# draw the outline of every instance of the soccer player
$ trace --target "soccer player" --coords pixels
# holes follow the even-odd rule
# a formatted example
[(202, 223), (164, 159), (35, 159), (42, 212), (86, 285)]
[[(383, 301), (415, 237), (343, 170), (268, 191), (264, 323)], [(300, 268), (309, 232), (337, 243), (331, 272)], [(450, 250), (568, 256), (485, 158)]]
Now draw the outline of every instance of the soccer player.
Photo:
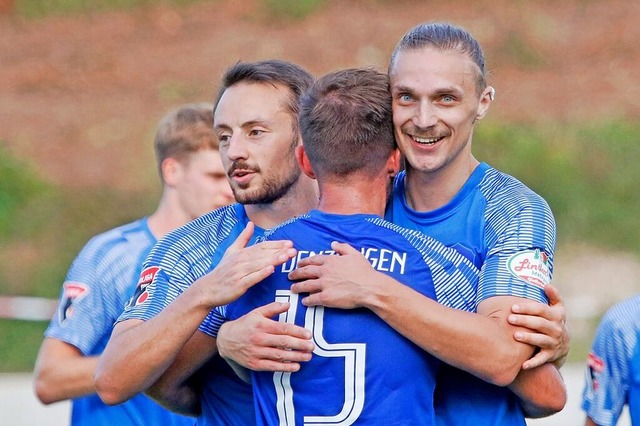
[(266, 239), (291, 240), (298, 254), (232, 304), (215, 310), (201, 327), (213, 336), (222, 321), (235, 319), (274, 300), (281, 300), (292, 304), (279, 320), (303, 326), (312, 332), (315, 345), (314, 356), (295, 373), (253, 372), (252, 378), (258, 425), (293, 424), (386, 424), (425, 425), (434, 424), (433, 393), (438, 362), (367, 309), (333, 309), (320, 306), (306, 308), (290, 290), (291, 282), (287, 276), (299, 260), (317, 253), (332, 253), (332, 241), (349, 242), (369, 260), (368, 269), (384, 272), (410, 287), (412, 292), (434, 299), (445, 305), (473, 312), (478, 270), (460, 253), (416, 232), (398, 227), (382, 219), (388, 195), (389, 177), (395, 175), (399, 166), (399, 153), (394, 142), (387, 74), (368, 69), (349, 69), (328, 74), (317, 81), (302, 99), (300, 118), (303, 146), (298, 147), (297, 158), (303, 172), (318, 180), (320, 196), (318, 209), (289, 221), (265, 234)]
[(613, 306), (606, 312), (597, 329), (592, 348), (588, 357), (582, 406), (587, 415), (585, 426), (613, 426), (617, 423), (624, 405), (628, 404), (632, 425), (640, 424), (640, 294)]
[(190, 104), (182, 106), (165, 116), (158, 127), (154, 144), (163, 191), (157, 210), (149, 216), (111, 230), (92, 238), (74, 260), (62, 287), (58, 310), (46, 332), (35, 368), (35, 390), (38, 397), (45, 404), (72, 398), (72, 425), (156, 424), (177, 425), (193, 425), (194, 419), (169, 412), (142, 394), (137, 395), (126, 403), (112, 407), (105, 405), (96, 394), (93, 376), (98, 357), (103, 350), (111, 333), (114, 322), (135, 290), (142, 262), (158, 238), (170, 231), (211, 210), (230, 203), (232, 195), (218, 152), (218, 143), (212, 128), (212, 104)]
[[(315, 181), (301, 173), (295, 158), (295, 150), (300, 142), (298, 126), (298, 102), (301, 95), (312, 83), (313, 77), (303, 69), (291, 63), (274, 60), (236, 64), (225, 73), (214, 109), (214, 131), (220, 143), (220, 154), (235, 197), (239, 203), (212, 212), (171, 233), (161, 240), (145, 262), (138, 291), (141, 296), (133, 299), (116, 324), (111, 338), (96, 370), (96, 385), (101, 398), (109, 404), (120, 403), (153, 384), (172, 362), (212, 308), (233, 301), (253, 284), (260, 281), (295, 252), (288, 241), (271, 241), (245, 247), (254, 236), (294, 216), (308, 211), (317, 205), (317, 189)], [(206, 424), (251, 424), (255, 420), (250, 386), (239, 379), (223, 361), (217, 366), (207, 366), (212, 379), (207, 381), (209, 398), (202, 408)], [(279, 304), (273, 304), (271, 317), (283, 309)], [(308, 349), (313, 345), (304, 339), (298, 349)], [(294, 336), (308, 338), (308, 332), (301, 330), (304, 334)], [(302, 350), (302, 360), (309, 356)]]
[[(406, 156), (406, 172), (398, 175), (387, 217), (401, 225), (421, 231), (457, 249), (482, 269), (478, 294), (478, 312), (484, 315), (482, 333), (466, 328), (464, 322), (450, 320), (438, 310), (423, 308), (427, 298), (381, 297), (370, 292), (385, 287), (366, 285), (356, 264), (358, 254), (339, 246), (340, 256), (317, 257), (301, 260), (290, 278), (309, 281), (293, 285), (294, 292), (312, 292), (304, 301), (307, 305), (342, 306), (366, 306), (372, 300), (384, 301), (383, 305), (369, 306), (396, 329), (431, 353), (451, 364), (473, 373), (476, 377), (453, 368), (448, 369), (437, 386), (436, 403), (438, 423), (445, 425), (524, 425), (524, 416), (544, 416), (560, 410), (566, 401), (566, 392), (554, 365), (548, 363), (538, 368), (532, 368), (546, 361), (562, 362), (569, 349), (562, 301), (549, 284), (555, 240), (555, 224), (549, 208), (543, 199), (516, 180), (476, 160), (470, 151), (474, 125), (487, 113), (495, 91), (486, 85), (483, 52), (476, 40), (464, 30), (445, 24), (422, 24), (409, 31), (396, 47), (389, 69), (393, 99), (393, 117), (396, 136), (401, 152)], [(250, 320), (225, 323), (218, 334), (217, 344), (220, 352), (244, 366), (260, 370), (286, 370), (278, 360), (287, 360), (291, 353), (288, 347), (257, 343), (269, 340), (266, 322), (254, 314)], [(553, 307), (546, 306), (545, 290), (553, 297)], [(513, 304), (519, 315), (510, 315)], [(532, 359), (535, 346), (542, 348)], [(508, 325), (507, 319), (519, 327)]]
[[(506, 322), (512, 306), (532, 299), (547, 304), (543, 288), (550, 283), (555, 241), (555, 223), (547, 203), (519, 181), (475, 159), (471, 151), (474, 126), (487, 112), (496, 91), (486, 83), (484, 56), (479, 44), (466, 30), (446, 24), (432, 23), (415, 26), (401, 39), (391, 57), (389, 70), (396, 141), (406, 160), (406, 168), (395, 180), (392, 201), (388, 207), (387, 218), (397, 224), (420, 231), (458, 250), (482, 270), (477, 296), (478, 312), (487, 316), (483, 334), (465, 331), (461, 323), (452, 323), (436, 316), (435, 311), (420, 309), (419, 300), (388, 299), (381, 310), (386, 320), (414, 341), (421, 341), (447, 363), (475, 372), (476, 377), (455, 368), (442, 368), (436, 391), (436, 410), (440, 425), (524, 425), (523, 407), (529, 416), (543, 416), (561, 410), (566, 400), (564, 388), (547, 389), (545, 381), (558, 373), (552, 365), (519, 373), (523, 364), (533, 355), (534, 347), (515, 341), (512, 336), (519, 330)], [(336, 280), (318, 281), (318, 262), (312, 262), (313, 269), (310, 274), (302, 270), (292, 273), (292, 279), (316, 278), (312, 285), (296, 284), (292, 290), (315, 292), (307, 300), (308, 305), (345, 303), (322, 293)], [(349, 271), (345, 258), (334, 257), (326, 271)], [(355, 284), (351, 296), (360, 300), (365, 296)], [(511, 391), (521, 396), (520, 402)]]

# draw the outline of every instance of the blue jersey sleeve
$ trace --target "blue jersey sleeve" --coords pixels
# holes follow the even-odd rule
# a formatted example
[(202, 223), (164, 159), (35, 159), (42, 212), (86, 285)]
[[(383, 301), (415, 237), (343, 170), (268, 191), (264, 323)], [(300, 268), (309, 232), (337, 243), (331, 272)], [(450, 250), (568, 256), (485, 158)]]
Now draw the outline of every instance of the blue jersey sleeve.
[(147, 253), (154, 240), (141, 229), (137, 222), (107, 232), (91, 239), (80, 252), (72, 264), (61, 290), (58, 309), (44, 335), (58, 339), (77, 347), (85, 355), (95, 355), (101, 353), (111, 333), (114, 323), (124, 306), (134, 287), (141, 256)]
[(227, 321), (226, 314), (226, 310), (227, 306), (221, 306), (213, 309), (207, 316), (199, 327), (199, 331), (200, 331), (212, 337), (216, 338), (220, 328), (225, 321)]
[(187, 289), (192, 283), (212, 270), (214, 262), (220, 258), (235, 235), (241, 231), (236, 212), (237, 206), (233, 205), (213, 211), (168, 234), (156, 244), (146, 260), (135, 292), (128, 303), (118, 322), (130, 319), (138, 319), (146, 321), (157, 315)]
[(487, 220), (487, 234), (496, 233), (490, 237), (494, 242), (489, 245), (486, 258), (482, 267), (478, 289), (477, 302), (495, 296), (516, 296), (536, 300), (542, 303), (548, 303), (543, 287), (551, 282), (555, 244), (555, 222), (548, 206), (541, 198), (537, 197), (523, 206), (519, 203), (505, 203), (498, 207), (500, 210)]
[(634, 374), (634, 355), (638, 350), (638, 341), (640, 310), (640, 297), (636, 297), (635, 301), (623, 302), (610, 309), (605, 315), (599, 324), (587, 362), (582, 407), (590, 418), (599, 425), (615, 425), (625, 404), (629, 401), (630, 392), (635, 383)]

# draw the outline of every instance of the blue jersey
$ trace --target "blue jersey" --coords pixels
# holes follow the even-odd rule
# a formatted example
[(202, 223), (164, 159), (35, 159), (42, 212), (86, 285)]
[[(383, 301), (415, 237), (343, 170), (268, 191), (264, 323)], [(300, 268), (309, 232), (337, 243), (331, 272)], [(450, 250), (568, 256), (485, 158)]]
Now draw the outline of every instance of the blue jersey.
[(426, 296), (449, 306), (474, 312), (478, 270), (463, 255), (417, 232), (401, 228), (373, 215), (334, 215), (315, 211), (288, 222), (267, 233), (265, 238), (276, 240), (287, 239), (293, 241), (298, 255), (278, 268), (273, 275), (250, 289), (244, 296), (226, 307), (218, 308), (207, 318), (201, 329), (215, 335), (218, 326), (225, 320), (233, 320), (258, 307), (277, 300), (291, 302), (290, 310), (280, 316), (280, 321), (287, 321), (311, 330), (315, 346), (314, 356), (294, 373), (251, 372), (259, 425), (310, 425), (347, 424), (434, 425), (433, 394), (438, 360), (401, 335), (368, 309), (345, 310), (322, 307), (305, 307), (289, 289), (292, 283), (287, 278), (287, 273), (295, 269), (299, 260), (317, 254), (332, 254), (331, 241), (347, 242), (362, 253), (376, 270), (381, 271)]
[[(490, 297), (505, 295), (523, 297), (547, 303), (543, 288), (551, 279), (555, 241), (555, 224), (551, 211), (544, 200), (516, 179), (482, 163), (475, 170), (460, 190), (448, 204), (429, 212), (417, 212), (408, 206), (405, 196), (405, 172), (398, 174), (394, 183), (392, 202), (387, 207), (386, 218), (401, 226), (420, 231), (457, 250), (474, 263), (481, 271), (476, 303)], [(435, 394), (437, 419), (439, 425), (525, 425), (524, 417), (517, 398), (508, 389), (489, 384), (463, 371), (448, 366), (441, 368)]]
[[(243, 206), (235, 204), (208, 213), (168, 234), (156, 244), (144, 263), (136, 291), (118, 321), (129, 319), (149, 320), (162, 311), (194, 282), (215, 268), (228, 248), (249, 222)], [(217, 356), (208, 365), (202, 392), (202, 414), (196, 422), (200, 425), (254, 425), (254, 412), (251, 387), (237, 377), (229, 365)], [(262, 234), (262, 230), (256, 227), (253, 239)]]
[(640, 295), (619, 303), (609, 309), (600, 322), (587, 363), (586, 378), (582, 407), (590, 418), (597, 424), (603, 426), (612, 426), (616, 424), (624, 405), (628, 404), (632, 425), (640, 424)]
[[(58, 309), (45, 333), (47, 337), (59, 340), (74, 346), (85, 356), (97, 356), (102, 353), (111, 334), (113, 325), (128, 299), (134, 291), (142, 262), (156, 241), (148, 228), (146, 218), (117, 228), (94, 237), (84, 247), (73, 262), (62, 287)], [(141, 394), (122, 404), (111, 406), (105, 405), (95, 393), (72, 401), (72, 425), (156, 424), (177, 425), (194, 425), (194, 419), (169, 412), (147, 397)]]

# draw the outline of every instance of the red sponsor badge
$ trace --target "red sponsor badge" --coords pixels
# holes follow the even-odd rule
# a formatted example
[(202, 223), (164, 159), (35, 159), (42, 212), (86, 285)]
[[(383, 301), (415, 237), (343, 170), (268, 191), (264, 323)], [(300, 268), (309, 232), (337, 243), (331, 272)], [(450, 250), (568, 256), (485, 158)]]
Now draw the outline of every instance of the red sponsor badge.
[(141, 272), (135, 292), (128, 303), (127, 308), (131, 308), (139, 305), (145, 302), (149, 297), (149, 293), (147, 289), (150, 284), (153, 283), (157, 273), (160, 269), (160, 268), (156, 266), (152, 266), (145, 269)]
[(89, 287), (83, 283), (68, 281), (63, 284), (63, 293), (59, 307), (58, 315), (60, 323), (64, 323), (68, 319), (73, 316), (74, 309), (75, 305), (87, 295), (89, 291)]

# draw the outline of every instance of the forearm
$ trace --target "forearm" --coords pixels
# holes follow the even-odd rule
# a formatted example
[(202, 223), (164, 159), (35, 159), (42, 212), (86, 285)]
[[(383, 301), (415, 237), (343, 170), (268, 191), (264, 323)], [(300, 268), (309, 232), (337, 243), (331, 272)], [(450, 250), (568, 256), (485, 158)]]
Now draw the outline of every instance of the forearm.
[(97, 366), (95, 378), (97, 391), (106, 404), (115, 404), (123, 402), (152, 385), (171, 364), (185, 344), (193, 334), (211, 309), (198, 289), (193, 286), (187, 290), (157, 316), (148, 321), (130, 320), (117, 324), (110, 340)]
[(488, 315), (466, 312), (446, 307), (385, 276), (373, 288), (373, 294), (366, 297), (365, 306), (372, 310), (393, 328), (428, 352), (451, 365), (469, 372), (486, 381), (503, 386), (512, 382), (518, 373), (523, 362), (532, 355), (533, 350), (531, 346), (516, 342), (513, 338), (513, 326), (508, 325), (505, 318), (495, 315)]
[(183, 347), (172, 364), (146, 392), (151, 397), (169, 409), (183, 414), (195, 416), (200, 415), (200, 401), (199, 386), (195, 383), (194, 376), (217, 352), (215, 339), (197, 331)]
[(552, 364), (548, 363), (530, 370), (522, 370), (518, 375), (509, 388), (519, 399), (524, 412), (527, 417), (534, 418), (545, 417), (556, 413), (563, 409), (567, 400), (566, 388), (562, 377), (556, 367)]
[(98, 361), (98, 357), (85, 357), (79, 356), (74, 358), (47, 360), (39, 360), (35, 370), (35, 391), (38, 398), (42, 403), (47, 404), (69, 399), (77, 398), (95, 393), (94, 372)]

